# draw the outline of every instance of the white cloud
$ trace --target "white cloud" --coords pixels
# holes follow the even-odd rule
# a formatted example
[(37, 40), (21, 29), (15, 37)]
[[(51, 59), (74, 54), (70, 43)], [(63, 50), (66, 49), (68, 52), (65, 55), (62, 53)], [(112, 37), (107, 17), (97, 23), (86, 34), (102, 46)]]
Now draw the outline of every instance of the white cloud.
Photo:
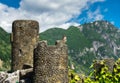
[(101, 13), (99, 8), (97, 8), (94, 12), (92, 11), (88, 11), (87, 14), (88, 15), (87, 18), (88, 16), (87, 21), (89, 21), (102, 20), (104, 17)]
[[(8, 7), (7, 5), (0, 3), (0, 26), (4, 28), (6, 31), (11, 32), (12, 22), (17, 19), (28, 19), (37, 20), (40, 24), (40, 31), (43, 31), (51, 27), (58, 26), (66, 25), (66, 24), (65, 23), (72, 18), (79, 15), (80, 13), (81, 15), (82, 10), (86, 8), (88, 8), (89, 5), (87, 4), (92, 4), (96, 2), (102, 2), (105, 0), (21, 0), (20, 5), (20, 7), (16, 9), (11, 7)], [(99, 15), (95, 18), (97, 19), (102, 18), (101, 15)], [(68, 24), (72, 24), (72, 23), (68, 23), (67, 26)]]
[(73, 22), (69, 23), (66, 23), (55, 27), (58, 27), (66, 29), (70, 27), (71, 26), (79, 26), (81, 24), (78, 23)]

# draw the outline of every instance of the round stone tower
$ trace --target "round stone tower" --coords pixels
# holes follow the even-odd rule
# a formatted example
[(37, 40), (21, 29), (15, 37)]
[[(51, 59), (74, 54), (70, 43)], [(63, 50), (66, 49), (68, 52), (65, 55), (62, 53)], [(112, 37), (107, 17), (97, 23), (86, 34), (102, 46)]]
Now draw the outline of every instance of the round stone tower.
[(12, 29), (11, 39), (12, 47), (12, 71), (21, 70), (19, 69), (24, 69), (24, 65), (26, 65), (26, 64), (30, 66), (33, 66), (33, 51), (39, 39), (39, 23), (37, 21), (31, 20), (17, 20), (13, 22)]

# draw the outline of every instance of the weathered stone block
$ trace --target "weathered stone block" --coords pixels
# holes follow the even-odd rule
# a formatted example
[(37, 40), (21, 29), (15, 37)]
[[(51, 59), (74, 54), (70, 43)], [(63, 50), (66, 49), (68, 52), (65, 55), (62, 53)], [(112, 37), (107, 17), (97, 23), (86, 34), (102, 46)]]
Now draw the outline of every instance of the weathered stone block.
[(25, 64), (29, 64), (33, 66), (33, 51), (35, 47), (37, 42), (38, 42), (39, 36), (39, 25), (37, 21), (29, 20), (17, 20), (13, 22), (12, 29), (11, 39), (12, 47), (12, 71), (14, 71), (23, 69), (23, 65)]
[(19, 70), (10, 74), (8, 74), (8, 75), (4, 82), (2, 83), (19, 83), (20, 75), (19, 76), (20, 72)]

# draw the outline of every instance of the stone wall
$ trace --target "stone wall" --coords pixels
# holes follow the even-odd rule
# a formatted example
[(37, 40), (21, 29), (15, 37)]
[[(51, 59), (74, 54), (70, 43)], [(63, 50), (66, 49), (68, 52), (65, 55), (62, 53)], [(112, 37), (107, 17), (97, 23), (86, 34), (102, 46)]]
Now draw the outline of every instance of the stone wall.
[(17, 20), (13, 22), (12, 29), (11, 39), (12, 47), (12, 71), (14, 71), (24, 69), (24, 65), (27, 65), (25, 64), (32, 66), (33, 66), (33, 51), (35, 47), (36, 43), (37, 44), (39, 37), (39, 25), (37, 21), (29, 20)]
[(33, 83), (68, 83), (68, 58), (67, 47), (64, 41), (62, 40), (60, 40), (56, 42), (56, 45), (50, 46), (49, 47), (45, 41), (40, 41), (37, 46), (37, 47), (34, 51), (34, 70), (33, 68), (34, 72), (33, 70), (34, 74), (34, 78), (32, 79), (34, 79)]
[[(24, 81), (26, 83), (68, 83), (68, 53), (67, 47), (65, 43), (67, 40), (65, 35), (62, 40), (58, 40), (56, 43), (56, 45), (50, 46), (47, 45), (47, 42), (43, 41), (39, 41), (39, 26), (38, 22), (31, 20), (17, 20), (13, 22), (12, 29), (11, 37), (12, 51), (12, 63), (11, 68), (12, 66), (12, 71), (13, 73), (19, 70), (20, 72), (19, 83), (21, 80)], [(30, 82), (26, 81), (27, 78), (28, 80), (29, 78)], [(11, 76), (9, 81), (11, 81), (12, 76)], [(31, 70), (31, 67), (33, 67), (33, 70)], [(29, 70), (31, 71), (28, 71)]]
[[(113, 70), (115, 63), (114, 65), (115, 61), (113, 58), (106, 58), (108, 59), (98, 60), (94, 63), (94, 70), (96, 71), (95, 76), (100, 74), (101, 69), (104, 67), (105, 64), (108, 68), (108, 70), (111, 74), (113, 71)], [(104, 63), (104, 64), (103, 65), (103, 63)]]

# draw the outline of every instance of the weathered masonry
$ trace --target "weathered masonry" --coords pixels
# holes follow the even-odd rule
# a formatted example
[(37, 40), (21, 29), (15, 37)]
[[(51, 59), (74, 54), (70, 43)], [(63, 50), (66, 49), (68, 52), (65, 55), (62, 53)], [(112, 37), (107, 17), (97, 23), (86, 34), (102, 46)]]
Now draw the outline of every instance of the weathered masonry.
[[(65, 35), (62, 40), (58, 40), (55, 45), (47, 45), (47, 42), (45, 41), (39, 41), (39, 25), (37, 21), (29, 20), (17, 20), (13, 22), (12, 29), (11, 39), (12, 47), (12, 69), (13, 73), (17, 71), (18, 70), (20, 70), (18, 75), (16, 76), (19, 77), (19, 80), (14, 78), (14, 75), (12, 79), (10, 76), (10, 80), (7, 80), (11, 82), (13, 78), (16, 82), (24, 83), (70, 83), (68, 81), (68, 51), (66, 43), (65, 45), (66, 39)], [(29, 80), (29, 81), (30, 82), (26, 81), (26, 79), (30, 79)], [(23, 81), (25, 82), (20, 82)]]
[(34, 52), (34, 70), (33, 68), (34, 76), (34, 82), (32, 83), (68, 83), (68, 60), (67, 47), (65, 43), (65, 42), (62, 41), (64, 40), (60, 40), (56, 42), (56, 45), (50, 46), (47, 45), (47, 42), (43, 41), (40, 41), (37, 46), (37, 47)]
[(35, 47), (36, 43), (37, 44), (39, 36), (38, 32), (39, 30), (39, 25), (37, 21), (29, 20), (17, 20), (13, 22), (12, 29), (11, 39), (12, 47), (12, 71), (21, 70), (19, 69), (24, 69), (24, 65), (27, 65), (25, 64), (32, 66), (33, 66), (33, 51)]

